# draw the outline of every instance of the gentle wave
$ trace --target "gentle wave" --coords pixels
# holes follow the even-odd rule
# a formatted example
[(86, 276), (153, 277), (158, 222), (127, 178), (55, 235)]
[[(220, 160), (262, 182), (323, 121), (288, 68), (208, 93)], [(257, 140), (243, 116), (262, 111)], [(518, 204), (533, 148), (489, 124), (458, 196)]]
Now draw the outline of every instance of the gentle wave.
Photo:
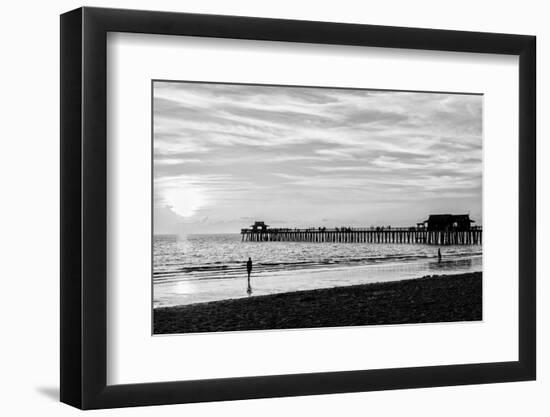
[[(232, 278), (245, 276), (246, 272), (245, 262), (250, 256), (253, 261), (253, 276), (275, 275), (290, 271), (332, 269), (365, 265), (381, 265), (393, 263), (408, 263), (416, 261), (428, 261), (437, 258), (437, 246), (402, 244), (329, 243), (289, 242), (242, 242), (238, 233), (224, 235), (202, 235), (154, 237), (154, 255), (153, 278), (155, 283), (161, 283), (185, 280), (206, 280)], [(446, 246), (441, 248), (445, 260), (478, 257), (482, 254), (482, 246)]]
[[(254, 263), (253, 270), (253, 274), (258, 275), (296, 270), (335, 268), (345, 266), (374, 265), (383, 263), (406, 262), (411, 262), (422, 260), (436, 259), (438, 256), (428, 255), (393, 255), (385, 256), (358, 258), (338, 259), (314, 261), (288, 262), (260, 262)], [(246, 275), (246, 267), (244, 261), (239, 263), (220, 265), (207, 264), (198, 266), (185, 266), (168, 270), (156, 271), (153, 273), (155, 282), (169, 282), (177, 280), (226, 279)], [(458, 261), (482, 256), (481, 252), (457, 253), (446, 257), (445, 259), (451, 261)]]

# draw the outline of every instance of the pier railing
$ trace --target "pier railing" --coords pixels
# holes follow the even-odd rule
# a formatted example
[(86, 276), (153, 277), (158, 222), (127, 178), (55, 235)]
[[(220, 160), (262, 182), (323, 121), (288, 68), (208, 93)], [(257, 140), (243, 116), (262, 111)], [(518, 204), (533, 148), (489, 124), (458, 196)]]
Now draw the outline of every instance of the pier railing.
[(242, 241), (253, 242), (274, 242), (278, 241), (289, 242), (308, 242), (357, 243), (395, 243), (418, 244), (447, 245), (482, 245), (482, 227), (476, 226), (466, 230), (451, 229), (447, 230), (430, 230), (423, 228), (412, 227), (406, 228), (402, 227), (396, 228), (388, 227), (354, 228), (309, 228), (303, 229), (291, 228), (241, 229)]

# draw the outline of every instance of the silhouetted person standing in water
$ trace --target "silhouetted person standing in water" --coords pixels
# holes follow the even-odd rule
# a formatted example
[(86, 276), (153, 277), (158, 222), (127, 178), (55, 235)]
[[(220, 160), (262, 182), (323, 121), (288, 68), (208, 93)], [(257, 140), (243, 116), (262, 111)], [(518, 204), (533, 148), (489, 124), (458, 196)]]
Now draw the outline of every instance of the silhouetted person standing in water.
[(442, 256), (441, 253), (440, 248), (438, 248), (438, 263), (442, 262), (441, 261)]
[(247, 268), (248, 280), (247, 292), (250, 297), (252, 290), (250, 282), (250, 278), (252, 269), (252, 261), (250, 257), (249, 258), (246, 264)]

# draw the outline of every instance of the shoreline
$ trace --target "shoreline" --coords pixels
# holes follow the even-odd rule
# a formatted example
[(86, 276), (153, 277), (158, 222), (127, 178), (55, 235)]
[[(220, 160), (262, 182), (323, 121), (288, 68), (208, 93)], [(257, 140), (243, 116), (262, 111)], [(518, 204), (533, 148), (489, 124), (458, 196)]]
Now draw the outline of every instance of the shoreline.
[[(447, 259), (440, 262), (432, 260), (347, 266), (317, 269), (281, 271), (276, 273), (260, 275), (252, 272), (251, 283), (254, 296), (258, 296), (328, 288), (413, 279), (430, 275), (446, 275), (470, 273), (482, 270), (482, 256), (456, 259)], [(154, 282), (154, 308), (172, 307), (232, 299), (247, 298), (246, 289), (246, 273), (243, 266), (242, 274), (238, 277), (219, 279), (189, 279), (175, 280), (171, 282)]]
[(194, 333), (228, 331), (286, 329), (392, 324), (426, 323), (482, 320), (482, 272), (472, 272), (463, 274), (443, 275), (430, 275), (420, 278), (289, 292), (176, 306), (155, 308), (153, 314), (154, 334)]
[[(436, 254), (434, 255), (398, 255), (382, 257), (373, 257), (362, 259), (354, 259), (342, 261), (338, 260), (334, 261), (312, 261), (296, 263), (263, 263), (259, 262), (254, 265), (254, 272), (261, 274), (282, 274), (290, 272), (306, 272), (312, 270), (337, 270), (352, 267), (385, 266), (405, 263), (426, 262), (437, 262), (438, 258)], [(193, 279), (211, 279), (230, 278), (234, 276), (242, 275), (244, 268), (243, 261), (237, 264), (218, 265), (186, 266), (175, 271), (171, 270), (166, 271), (162, 270), (153, 272), (153, 279), (158, 279), (157, 282), (162, 283), (164, 279), (176, 278), (181, 275), (190, 275), (197, 277)], [(482, 257), (482, 252), (476, 253), (465, 253), (446, 255), (444, 262), (455, 262)]]

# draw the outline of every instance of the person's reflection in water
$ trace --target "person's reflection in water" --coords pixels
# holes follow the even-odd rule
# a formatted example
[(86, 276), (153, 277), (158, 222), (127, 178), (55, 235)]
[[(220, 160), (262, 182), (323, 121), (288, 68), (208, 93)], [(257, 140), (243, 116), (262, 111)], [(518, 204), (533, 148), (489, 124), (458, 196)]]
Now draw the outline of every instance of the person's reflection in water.
[(252, 294), (252, 290), (250, 282), (251, 273), (252, 269), (252, 261), (250, 257), (249, 258), (246, 264), (247, 268), (248, 281), (247, 290), (247, 294), (250, 296)]

